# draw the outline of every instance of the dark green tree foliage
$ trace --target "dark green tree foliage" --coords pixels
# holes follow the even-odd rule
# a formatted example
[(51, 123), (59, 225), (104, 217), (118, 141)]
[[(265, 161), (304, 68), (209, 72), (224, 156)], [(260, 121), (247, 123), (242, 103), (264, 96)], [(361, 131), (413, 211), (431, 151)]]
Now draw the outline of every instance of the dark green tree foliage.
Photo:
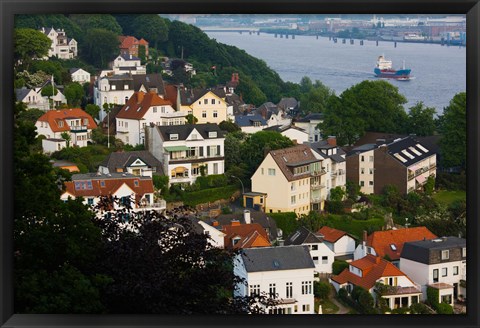
[(315, 233), (325, 224), (325, 220), (324, 217), (319, 214), (320, 213), (313, 211), (311, 211), (307, 214), (302, 214), (298, 220), (298, 223), (302, 226)]
[(21, 63), (24, 68), (28, 70), (32, 62), (36, 58), (42, 58), (47, 55), (51, 44), (51, 40), (47, 36), (41, 32), (33, 29), (27, 28), (18, 28), (14, 30), (14, 54), (15, 64)]
[(332, 272), (334, 275), (338, 275), (339, 274), (345, 269), (349, 267), (349, 266), (348, 262), (341, 260), (335, 260), (332, 265)]
[(408, 115), (408, 122), (407, 126), (408, 128), (406, 132), (410, 134), (415, 134), (419, 136), (430, 136), (434, 134), (435, 130), (435, 121), (434, 117), (436, 113), (435, 108), (431, 107), (425, 107), (423, 102), (419, 102), (414, 106), (410, 108)]
[(17, 119), (20, 121), (25, 122), (23, 123), (29, 122), (34, 125), (39, 118), (46, 113), (46, 112), (36, 108), (30, 108), (19, 113)]
[(36, 15), (16, 15), (15, 20), (15, 27), (24, 28), (41, 29), (42, 27), (47, 28), (64, 29), (68, 37), (74, 38), (77, 42), (81, 42), (84, 31), (76, 24), (69, 19), (66, 15), (60, 14), (50, 14), (40, 15), (34, 14)]
[(257, 83), (247, 76), (243, 76), (241, 83), (237, 87), (235, 92), (242, 97), (245, 102), (248, 103), (254, 104), (258, 106), (262, 104), (267, 101), (267, 97), (263, 91), (257, 85)]
[(146, 51), (146, 47), (143, 45), (139, 45), (138, 50), (138, 57), (140, 58), (142, 66), (143, 65), (145, 65), (147, 61)]
[(118, 35), (105, 29), (98, 28), (94, 28), (88, 30), (85, 34), (84, 41), (81, 45), (82, 53), (83, 58), (93, 65), (98, 68), (107, 68), (109, 62), (115, 58), (119, 50), (118, 48), (119, 44)]
[(69, 174), (64, 170), (54, 169), (46, 156), (33, 152), (36, 134), (33, 123), (19, 119), (19, 114), (25, 110), (23, 104), (17, 104), (15, 114), (14, 143), (14, 227), (15, 311), (19, 313), (97, 313), (103, 311), (98, 289), (107, 282), (109, 278), (96, 274), (91, 265), (94, 261), (100, 244), (100, 230), (92, 224), (90, 211), (79, 200), (63, 203), (60, 199), (62, 181), (69, 178)]
[[(208, 235), (195, 232), (192, 219), (183, 217), (174, 217), (168, 218), (153, 211), (140, 216), (130, 216), (128, 220), (130, 228), (125, 228), (119, 223), (126, 220), (122, 210), (117, 212), (108, 220), (96, 220), (104, 233), (103, 237), (104, 247), (98, 269), (113, 278), (114, 282), (105, 290), (104, 301), (110, 313), (198, 314), (218, 314), (256, 312), (262, 310), (252, 308), (253, 299), (249, 297), (236, 300), (231, 299), (236, 283), (241, 282), (233, 273), (232, 253), (228, 250), (212, 247)], [(101, 202), (100, 207), (111, 202), (108, 197)]]
[(81, 103), (84, 97), (85, 97), (84, 90), (81, 84), (77, 82), (74, 82), (67, 85), (64, 90), (64, 94), (67, 100), (68, 105), (75, 107), (79, 107)]
[(221, 121), (219, 125), (220, 129), (224, 130), (222, 131), (232, 132), (241, 131), (241, 128), (235, 123), (231, 121)]
[(441, 124), (440, 131), (442, 137), (440, 141), (440, 147), (442, 155), (443, 167), (460, 167), (464, 172), (466, 168), (466, 93), (460, 93), (455, 95), (448, 106), (444, 109), (443, 114), (440, 119)]
[(134, 32), (134, 36), (138, 38), (143, 38), (150, 43), (153, 47), (158, 49), (159, 43), (166, 41), (168, 38), (168, 27), (165, 20), (156, 14), (143, 14), (145, 15), (140, 15), (133, 19), (132, 23)]
[(30, 72), (34, 73), (40, 71), (44, 72), (51, 77), (53, 74), (55, 83), (59, 84), (63, 84), (67, 82), (70, 82), (71, 78), (69, 73), (67, 69), (63, 65), (62, 60), (54, 58), (50, 58), (49, 60), (37, 60), (31, 63)]
[(70, 20), (77, 25), (83, 30), (81, 31), (86, 31), (90, 29), (98, 28), (107, 30), (112, 32), (118, 35), (122, 35), (122, 29), (113, 16), (109, 14), (73, 14), (69, 16)]
[(432, 314), (432, 312), (425, 304), (421, 303), (415, 303), (410, 306), (410, 310), (411, 314)]
[(329, 298), (328, 297), (331, 289), (331, 286), (328, 282), (324, 281), (315, 281), (314, 284), (314, 296), (324, 300)]
[(51, 85), (46, 85), (48, 86), (43, 87), (41, 91), (41, 95), (44, 96), (50, 97), (54, 96), (58, 93), (58, 89)]
[(305, 114), (310, 113), (314, 113), (323, 112), (327, 106), (328, 98), (333, 95), (333, 91), (318, 80), (316, 80), (314, 85), (308, 77), (304, 77), (301, 81), (301, 89), (303, 92), (299, 99), (300, 101), (300, 107), (301, 111)]
[(98, 115), (100, 111), (100, 107), (98, 105), (92, 104), (87, 104), (85, 108), (85, 111), (91, 116), (98, 119)]

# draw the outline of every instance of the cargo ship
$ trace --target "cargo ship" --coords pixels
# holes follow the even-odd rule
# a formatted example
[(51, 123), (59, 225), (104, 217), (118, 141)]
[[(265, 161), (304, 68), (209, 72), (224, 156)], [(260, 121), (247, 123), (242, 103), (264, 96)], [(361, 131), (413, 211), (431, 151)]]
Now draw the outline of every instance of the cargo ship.
[(381, 78), (390, 78), (403, 81), (410, 80), (410, 75), (411, 69), (405, 69), (405, 61), (403, 64), (403, 68), (398, 70), (392, 69), (392, 61), (388, 60), (387, 61), (383, 55), (378, 57), (377, 64), (374, 70), (375, 76)]

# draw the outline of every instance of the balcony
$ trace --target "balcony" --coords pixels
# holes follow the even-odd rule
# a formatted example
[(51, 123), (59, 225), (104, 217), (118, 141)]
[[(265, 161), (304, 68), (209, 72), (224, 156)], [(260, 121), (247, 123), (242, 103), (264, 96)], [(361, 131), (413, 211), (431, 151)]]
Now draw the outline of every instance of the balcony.
[(322, 199), (319, 197), (311, 197), (311, 203), (321, 203)]
[(80, 125), (76, 126), (70, 126), (70, 131), (73, 133), (78, 133), (87, 132), (88, 128), (86, 125)]
[(324, 169), (320, 170), (312, 171), (310, 172), (311, 174), (311, 176), (319, 176), (323, 175), (327, 173)]
[(316, 183), (311, 185), (311, 190), (317, 190), (325, 188), (325, 185), (323, 184)]
[(164, 200), (160, 200), (156, 203), (141, 205), (139, 205), (135, 208), (133, 210), (134, 212), (147, 211), (161, 211), (165, 209), (166, 209), (166, 201)]

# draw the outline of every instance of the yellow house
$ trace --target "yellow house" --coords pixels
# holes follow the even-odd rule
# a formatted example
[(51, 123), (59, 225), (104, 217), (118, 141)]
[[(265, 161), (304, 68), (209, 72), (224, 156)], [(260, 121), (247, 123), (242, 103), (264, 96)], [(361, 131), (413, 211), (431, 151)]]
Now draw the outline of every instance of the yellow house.
[(268, 200), (265, 205), (265, 212), (269, 213), (282, 212), (295, 212), (297, 215), (306, 214), (312, 209), (314, 204), (317, 200), (312, 198), (312, 189), (313, 183), (320, 175), (324, 174), (321, 165), (321, 159), (316, 158), (309, 147), (305, 145), (298, 145), (296, 146), (283, 149), (270, 151), (255, 172), (251, 179), (252, 183), (252, 192), (259, 193), (266, 193), (268, 196)]

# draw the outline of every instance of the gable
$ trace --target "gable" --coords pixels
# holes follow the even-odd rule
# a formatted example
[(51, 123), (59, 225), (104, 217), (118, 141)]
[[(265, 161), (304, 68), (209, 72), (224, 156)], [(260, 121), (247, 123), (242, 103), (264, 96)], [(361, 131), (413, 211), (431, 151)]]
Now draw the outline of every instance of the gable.
[(118, 188), (113, 194), (115, 196), (119, 197), (130, 196), (135, 193), (125, 182), (122, 182), (120, 186)]
[(194, 128), (190, 133), (186, 139), (187, 140), (204, 140), (204, 139), (200, 133)]
[(147, 164), (140, 159), (138, 159), (134, 161), (130, 166), (148, 166)]

